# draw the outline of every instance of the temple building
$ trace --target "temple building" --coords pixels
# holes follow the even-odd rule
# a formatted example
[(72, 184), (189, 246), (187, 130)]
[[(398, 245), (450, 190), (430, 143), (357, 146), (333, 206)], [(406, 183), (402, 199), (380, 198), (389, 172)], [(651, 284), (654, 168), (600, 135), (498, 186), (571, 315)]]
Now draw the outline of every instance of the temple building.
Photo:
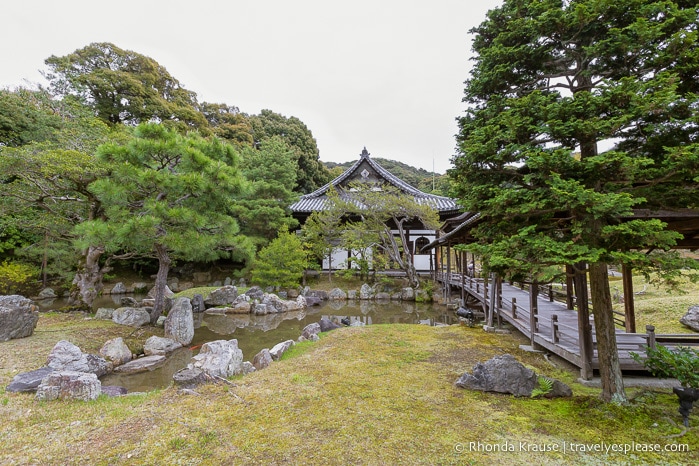
[[(439, 213), (440, 222), (459, 214), (459, 208), (454, 199), (423, 192), (395, 176), (372, 159), (369, 152), (364, 148), (356, 162), (342, 174), (327, 184), (313, 192), (302, 196), (298, 201), (290, 206), (293, 215), (302, 225), (313, 212), (322, 210), (327, 208), (328, 192), (333, 188), (345, 198), (351, 198), (352, 194), (351, 184), (358, 182), (363, 182), (377, 186), (386, 185), (391, 185), (407, 195), (414, 197), (415, 201), (421, 204), (429, 204)], [(432, 242), (436, 239), (436, 230), (428, 229), (422, 224), (413, 222), (407, 226), (407, 245), (412, 253), (415, 268), (419, 272), (430, 272), (434, 267), (434, 251), (422, 251), (423, 247)], [(323, 270), (347, 268), (347, 260), (353, 255), (352, 251), (338, 249), (332, 254), (332, 259), (326, 258), (323, 263)], [(396, 236), (399, 232), (393, 231)]]

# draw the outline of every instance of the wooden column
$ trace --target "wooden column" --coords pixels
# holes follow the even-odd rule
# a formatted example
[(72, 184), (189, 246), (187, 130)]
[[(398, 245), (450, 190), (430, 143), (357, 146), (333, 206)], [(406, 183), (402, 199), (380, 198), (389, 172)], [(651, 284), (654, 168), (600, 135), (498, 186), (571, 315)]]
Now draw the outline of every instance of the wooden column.
[(529, 292), (530, 308), (530, 341), (533, 348), (535, 344), (534, 339), (537, 328), (538, 301), (538, 297), (539, 287), (537, 281), (533, 281), (530, 286)]
[(593, 371), (591, 366), (593, 354), (592, 327), (590, 323), (589, 304), (587, 285), (586, 264), (580, 263), (575, 266), (574, 286), (577, 304), (579, 341), (581, 362), (581, 377), (586, 380), (592, 379)]
[(622, 267), (622, 276), (625, 313), (625, 329), (627, 333), (636, 333), (635, 309), (634, 302), (633, 282), (632, 281), (632, 268), (625, 264)]
[(450, 304), (451, 268), (451, 244), (449, 241), (447, 244), (447, 251), (446, 266), (447, 268), (445, 276), (445, 282), (444, 295), (445, 303)]
[(574, 284), (574, 269), (571, 265), (566, 265), (566, 301), (567, 309), (571, 310), (575, 309)]
[(461, 254), (461, 293), (460, 293), (462, 305), (465, 306), (466, 299), (465, 290), (465, 281), (467, 270), (467, 259), (465, 251), (461, 251), (460, 256)]

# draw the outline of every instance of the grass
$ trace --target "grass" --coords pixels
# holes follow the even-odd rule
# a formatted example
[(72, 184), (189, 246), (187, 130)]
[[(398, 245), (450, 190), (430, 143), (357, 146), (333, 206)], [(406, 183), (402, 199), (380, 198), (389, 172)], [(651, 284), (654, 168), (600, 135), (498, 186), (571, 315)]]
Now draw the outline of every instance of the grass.
[[(680, 323), (679, 319), (686, 314), (689, 307), (699, 304), (699, 283), (691, 283), (688, 279), (682, 283), (682, 291), (674, 291), (657, 284), (651, 283), (642, 276), (638, 275), (633, 277), (633, 285), (635, 294), (634, 299), (637, 332), (644, 333), (647, 325), (654, 325), (656, 333), (672, 334), (677, 333), (691, 333), (692, 330)], [(609, 283), (612, 290), (614, 296), (615, 287), (620, 291), (622, 287), (621, 281)], [(623, 313), (625, 308), (622, 302), (614, 304), (614, 310)]]
[[(680, 432), (676, 398), (668, 391), (627, 391), (633, 400), (627, 407), (599, 402), (598, 390), (576, 384), (577, 374), (560, 363), (555, 368), (540, 355), (519, 350), (522, 339), (515, 335), (496, 335), (463, 326), (437, 327), (395, 324), (343, 328), (322, 335), (320, 341), (295, 346), (291, 353), (264, 370), (233, 379), (232, 384), (206, 385), (189, 394), (170, 388), (139, 395), (116, 398), (101, 397), (93, 402), (56, 401), (39, 403), (29, 394), (0, 393), (0, 415), (4, 420), (0, 429), (0, 464), (395, 464), (610, 464), (687, 464), (699, 462), (698, 415), (690, 417), (692, 428), (681, 438), (667, 438)], [(456, 379), (475, 364), (508, 352), (539, 374), (560, 379), (572, 386), (575, 397), (555, 400), (522, 398), (463, 390), (453, 386)], [(86, 350), (97, 348), (97, 343), (122, 327), (63, 314), (43, 315), (34, 337), (0, 343), (0, 386), (5, 387), (14, 371), (35, 369), (37, 359), (25, 356), (35, 352), (45, 357), (50, 347), (48, 335), (69, 339)], [(688, 444), (690, 452), (583, 453), (567, 451), (532, 451), (536, 448), (565, 444)], [(496, 445), (514, 447), (518, 451), (492, 452)]]

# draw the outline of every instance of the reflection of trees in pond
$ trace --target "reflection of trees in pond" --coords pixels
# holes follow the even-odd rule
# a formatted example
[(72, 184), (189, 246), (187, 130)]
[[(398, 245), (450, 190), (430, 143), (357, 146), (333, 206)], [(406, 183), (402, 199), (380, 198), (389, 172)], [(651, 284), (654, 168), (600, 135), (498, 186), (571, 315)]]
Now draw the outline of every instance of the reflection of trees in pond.
[(233, 334), (236, 329), (241, 328), (248, 328), (256, 330), (268, 331), (276, 328), (285, 320), (302, 320), (306, 315), (305, 311), (300, 310), (281, 313), (263, 315), (241, 314), (213, 315), (206, 315), (205, 319), (207, 326), (212, 332), (223, 335)]

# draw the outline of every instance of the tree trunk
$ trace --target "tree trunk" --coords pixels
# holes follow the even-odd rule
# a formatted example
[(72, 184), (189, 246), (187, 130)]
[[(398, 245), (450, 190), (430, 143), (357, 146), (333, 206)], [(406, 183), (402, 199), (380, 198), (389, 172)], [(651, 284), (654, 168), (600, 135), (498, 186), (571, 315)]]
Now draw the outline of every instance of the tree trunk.
[(104, 254), (105, 250), (103, 246), (90, 246), (84, 254), (83, 260), (72, 282), (74, 286), (71, 290), (68, 302), (70, 306), (78, 306), (90, 309), (95, 299), (101, 293), (103, 286), (102, 279), (106, 270), (100, 267), (99, 262), (100, 257)]
[(155, 325), (158, 319), (162, 314), (165, 308), (165, 292), (167, 285), (167, 281), (171, 260), (167, 250), (162, 244), (156, 244), (155, 248), (159, 263), (159, 268), (156, 276), (155, 289), (155, 294), (153, 311), (151, 315), (151, 324)]
[(599, 366), (602, 390), (602, 398), (606, 401), (612, 401), (621, 403), (627, 401), (624, 389), (615, 335), (615, 330), (612, 307), (612, 301), (609, 286), (607, 264), (603, 263), (594, 263), (589, 265), (589, 270), (591, 294), (591, 299), (593, 307)]

